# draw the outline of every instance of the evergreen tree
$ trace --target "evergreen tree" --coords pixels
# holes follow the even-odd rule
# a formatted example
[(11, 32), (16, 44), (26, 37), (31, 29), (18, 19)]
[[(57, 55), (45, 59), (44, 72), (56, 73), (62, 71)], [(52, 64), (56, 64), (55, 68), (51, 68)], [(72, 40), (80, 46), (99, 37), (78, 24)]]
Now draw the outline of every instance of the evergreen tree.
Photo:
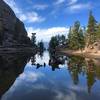
[(64, 35), (59, 36), (61, 35), (55, 35), (57, 36), (53, 36), (50, 41), (49, 44), (49, 51), (51, 52), (56, 50), (56, 48), (60, 48), (66, 45), (66, 39)]
[(94, 40), (100, 41), (100, 22), (97, 26), (96, 35), (96, 39)]
[(78, 40), (79, 42), (79, 49), (81, 49), (82, 50), (85, 46), (85, 40), (84, 36), (84, 32), (80, 27), (79, 34)]
[(70, 27), (68, 38), (68, 48), (71, 49), (75, 50), (84, 48), (85, 43), (84, 42), (84, 33), (80, 26), (80, 22), (78, 21), (75, 22), (73, 27)]
[(86, 45), (89, 46), (89, 45), (94, 43), (95, 42), (96, 32), (96, 23), (97, 23), (93, 15), (92, 16), (92, 11), (90, 11), (88, 24), (86, 38), (87, 38), (86, 41)]
[(50, 41), (49, 44), (49, 51), (51, 52), (55, 52), (57, 46), (59, 45), (58, 36), (53, 36)]
[(70, 27), (68, 37), (67, 42), (68, 40), (68, 48), (71, 49), (72, 47), (72, 27)]
[(63, 35), (61, 35), (61, 44), (64, 45), (66, 44), (66, 37)]

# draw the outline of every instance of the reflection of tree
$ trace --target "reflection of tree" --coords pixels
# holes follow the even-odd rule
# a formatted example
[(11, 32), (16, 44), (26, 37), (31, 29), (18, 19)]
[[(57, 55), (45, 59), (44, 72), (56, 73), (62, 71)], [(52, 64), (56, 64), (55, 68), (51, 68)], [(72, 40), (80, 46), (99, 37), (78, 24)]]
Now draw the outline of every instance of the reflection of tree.
[(87, 80), (88, 92), (91, 93), (91, 89), (95, 81), (95, 69), (96, 65), (95, 67), (93, 60), (87, 59), (86, 58), (87, 71)]
[(50, 57), (49, 64), (52, 68), (52, 71), (55, 71), (55, 69), (60, 69), (59, 66), (60, 64), (64, 64), (65, 59), (64, 61), (63, 57), (57, 56), (55, 52), (54, 53), (50, 53)]
[(68, 69), (70, 73), (73, 80), (74, 84), (78, 84), (79, 80), (79, 78), (78, 74), (82, 72), (82, 67), (84, 64), (84, 58), (80, 57), (78, 57), (72, 56), (74, 57), (69, 57), (68, 62)]
[(38, 54), (40, 55), (41, 59), (42, 59), (44, 51), (43, 53), (43, 51), (39, 51)]
[(87, 76), (87, 82), (88, 92), (91, 93), (91, 89), (96, 80), (94, 79), (97, 78), (99, 79), (100, 75), (100, 59), (99, 62), (96, 58), (95, 61), (93, 58), (92, 60), (88, 58), (86, 58), (71, 56), (73, 57), (69, 57), (68, 62), (68, 69), (70, 73), (73, 80), (74, 84), (78, 84), (79, 80), (79, 74), (82, 73), (86, 74)]
[[(35, 55), (36, 56), (34, 53), (32, 56), (31, 54), (31, 60), (30, 58), (31, 64), (36, 66), (36, 70), (37, 69), (44, 66), (45, 67), (46, 66), (45, 62), (44, 65), (42, 65), (38, 63), (37, 64), (35, 63), (36, 61)], [(43, 56), (43, 52), (38, 52), (38, 56), (41, 57), (41, 60)]]
[(96, 72), (95, 71), (97, 79), (100, 80), (100, 59), (93, 59), (93, 61), (95, 65), (95, 70)]
[(31, 57), (30, 62), (31, 60), (32, 65), (34, 65), (35, 61), (35, 54), (32, 54)]
[(13, 55), (6, 55), (0, 56), (0, 97), (6, 92), (13, 83), (15, 81), (16, 77), (18, 77), (19, 74), (22, 73), (23, 70), (26, 63), (27, 63), (27, 58), (28, 60), (29, 56), (24, 54), (25, 55), (19, 55), (21, 56), (15, 55), (11, 56)]

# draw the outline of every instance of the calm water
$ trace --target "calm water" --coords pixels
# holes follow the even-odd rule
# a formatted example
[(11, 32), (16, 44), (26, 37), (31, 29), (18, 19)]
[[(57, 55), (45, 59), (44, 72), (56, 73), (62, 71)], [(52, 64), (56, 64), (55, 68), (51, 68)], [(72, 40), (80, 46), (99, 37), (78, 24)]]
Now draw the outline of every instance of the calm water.
[(92, 59), (77, 57), (70, 57), (54, 55), (49, 55), (49, 53), (47, 52), (42, 53), (44, 54), (28, 55), (24, 55), (17, 56), (19, 55), (12, 55), (14, 56), (8, 55), (0, 56), (0, 92), (1, 100), (100, 100), (100, 60), (98, 59)]

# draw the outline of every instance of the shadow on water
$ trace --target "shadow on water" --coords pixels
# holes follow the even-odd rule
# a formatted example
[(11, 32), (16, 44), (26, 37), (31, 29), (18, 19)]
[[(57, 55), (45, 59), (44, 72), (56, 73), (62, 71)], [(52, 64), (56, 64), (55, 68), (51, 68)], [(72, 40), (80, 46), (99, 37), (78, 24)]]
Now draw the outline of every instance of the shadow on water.
[(29, 55), (25, 55), (24, 53), (24, 55), (22, 54), (20, 55), (10, 54), (8, 55), (3, 55), (1, 56), (0, 54), (0, 97), (7, 91), (14, 82), (19, 75), (20, 74), (23, 72), (25, 66), (30, 59), (30, 56)]
[[(48, 51), (45, 51), (45, 52), (34, 54), (30, 56), (31, 55), (23, 55), (17, 56), (19, 55), (10, 56), (12, 55), (6, 56), (0, 56), (0, 66), (1, 64), (0, 71), (0, 95), (3, 95), (3, 98), (0, 100), (11, 100), (13, 97), (14, 99), (12, 100), (22, 100), (22, 98), (25, 100), (41, 100), (41, 98), (44, 100), (91, 100), (99, 100), (100, 98), (100, 59), (94, 59), (72, 56), (69, 57), (67, 56), (54, 53), (48, 53)], [(6, 97), (7, 99), (4, 98)]]

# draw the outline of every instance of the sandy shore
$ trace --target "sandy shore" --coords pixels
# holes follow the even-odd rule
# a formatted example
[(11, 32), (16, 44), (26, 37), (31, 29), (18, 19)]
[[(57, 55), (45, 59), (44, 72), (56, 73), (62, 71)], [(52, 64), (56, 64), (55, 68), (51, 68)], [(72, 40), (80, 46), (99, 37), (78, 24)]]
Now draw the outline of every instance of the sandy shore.
[(79, 51), (67, 50), (61, 50), (60, 52), (67, 55), (73, 55), (80, 56), (87, 57), (91, 58), (89, 57), (96, 58), (100, 58), (100, 51), (99, 51), (96, 53), (83, 51)]

